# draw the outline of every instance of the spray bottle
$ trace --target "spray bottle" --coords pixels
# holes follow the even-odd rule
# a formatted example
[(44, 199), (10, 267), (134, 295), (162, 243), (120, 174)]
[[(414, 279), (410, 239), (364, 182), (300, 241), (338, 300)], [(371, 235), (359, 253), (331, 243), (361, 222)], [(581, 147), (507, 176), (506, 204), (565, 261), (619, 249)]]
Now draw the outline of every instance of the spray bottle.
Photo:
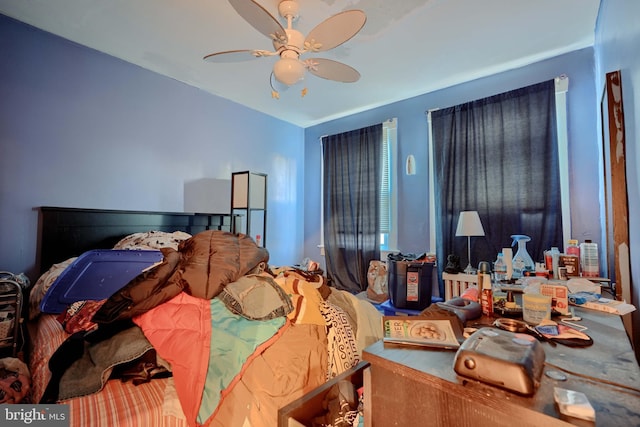
[(513, 278), (519, 278), (523, 276), (525, 271), (535, 271), (535, 265), (526, 248), (526, 243), (532, 239), (528, 236), (524, 235), (511, 235), (512, 240), (513, 238), (512, 246), (518, 245), (517, 251), (513, 259)]

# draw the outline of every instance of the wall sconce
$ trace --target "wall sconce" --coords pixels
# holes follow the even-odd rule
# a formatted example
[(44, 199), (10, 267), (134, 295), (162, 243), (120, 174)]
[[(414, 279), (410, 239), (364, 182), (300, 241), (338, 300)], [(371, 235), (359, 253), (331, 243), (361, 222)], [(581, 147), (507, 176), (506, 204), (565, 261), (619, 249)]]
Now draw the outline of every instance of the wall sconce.
[(411, 154), (407, 156), (406, 163), (406, 175), (415, 175), (416, 171), (416, 167), (415, 160), (414, 156)]

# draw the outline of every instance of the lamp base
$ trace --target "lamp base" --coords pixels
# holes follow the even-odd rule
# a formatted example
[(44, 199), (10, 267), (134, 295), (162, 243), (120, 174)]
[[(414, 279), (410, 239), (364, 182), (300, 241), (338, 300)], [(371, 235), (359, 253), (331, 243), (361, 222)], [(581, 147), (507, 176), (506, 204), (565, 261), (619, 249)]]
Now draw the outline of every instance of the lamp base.
[(470, 262), (466, 267), (463, 272), (466, 274), (476, 274), (477, 272), (477, 270), (471, 266)]

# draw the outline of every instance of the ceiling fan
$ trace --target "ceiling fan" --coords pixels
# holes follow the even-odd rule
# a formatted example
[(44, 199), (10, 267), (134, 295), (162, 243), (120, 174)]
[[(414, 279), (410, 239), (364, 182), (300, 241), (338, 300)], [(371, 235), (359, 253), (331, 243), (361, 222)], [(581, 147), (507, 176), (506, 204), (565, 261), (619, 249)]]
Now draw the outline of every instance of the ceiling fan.
[[(292, 23), (299, 17), (299, 6), (297, 0), (284, 0), (279, 2), (278, 7), (279, 14), (287, 22), (287, 28), (283, 27), (275, 17), (254, 0), (228, 0), (239, 15), (260, 32), (272, 40), (274, 50), (233, 50), (214, 53), (205, 56), (203, 60), (214, 63), (235, 62), (270, 56), (280, 56), (274, 67), (269, 79), (272, 90), (272, 97), (279, 98), (279, 90), (284, 90), (302, 80), (305, 74), (305, 70), (316, 76), (333, 81), (349, 83), (359, 80), (360, 76), (359, 72), (346, 64), (325, 58), (300, 59), (302, 55), (309, 52), (315, 53), (329, 50), (343, 44), (357, 34), (366, 23), (366, 14), (361, 10), (348, 10), (333, 15), (316, 26), (306, 37), (300, 32), (292, 27)], [(306, 96), (307, 90), (305, 87), (302, 91), (302, 96)]]

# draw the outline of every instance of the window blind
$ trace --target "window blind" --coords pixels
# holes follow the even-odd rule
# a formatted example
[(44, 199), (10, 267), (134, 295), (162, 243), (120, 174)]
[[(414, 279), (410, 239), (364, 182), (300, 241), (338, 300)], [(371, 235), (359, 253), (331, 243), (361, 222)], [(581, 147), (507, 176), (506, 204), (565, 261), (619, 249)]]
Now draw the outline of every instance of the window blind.
[(381, 171), (380, 192), (379, 206), (380, 210), (380, 232), (387, 234), (391, 232), (391, 185), (390, 178), (391, 174), (390, 169), (390, 150), (391, 146), (390, 139), (390, 131), (389, 126), (386, 121), (383, 125), (383, 135)]

